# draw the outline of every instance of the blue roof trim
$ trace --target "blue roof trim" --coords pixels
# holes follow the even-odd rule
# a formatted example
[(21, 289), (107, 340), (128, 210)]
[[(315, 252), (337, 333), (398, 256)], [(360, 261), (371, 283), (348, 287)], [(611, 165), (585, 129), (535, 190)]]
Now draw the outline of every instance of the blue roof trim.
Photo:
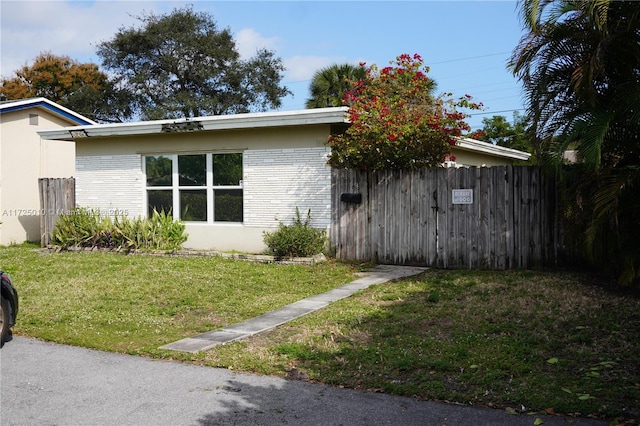
[(21, 110), (36, 107), (41, 107), (51, 111), (80, 125), (89, 125), (94, 123), (80, 118), (68, 112), (43, 101), (36, 101), (32, 103), (23, 104), (12, 106), (7, 106), (0, 109), (0, 113), (3, 113)]

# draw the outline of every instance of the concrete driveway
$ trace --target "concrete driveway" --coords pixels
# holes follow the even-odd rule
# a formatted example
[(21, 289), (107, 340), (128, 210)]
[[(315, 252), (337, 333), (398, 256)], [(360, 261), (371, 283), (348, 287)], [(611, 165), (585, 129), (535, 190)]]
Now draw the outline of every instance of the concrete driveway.
[[(568, 419), (543, 415), (509, 415), (505, 411), (454, 405), (338, 388), (304, 382), (234, 372), (226, 370), (103, 352), (48, 343), (16, 336), (0, 350), (0, 424), (4, 426), (15, 425), (310, 425), (531, 425), (539, 418), (547, 425), (566, 425)], [(606, 425), (606, 423), (587, 419), (570, 419), (572, 425)]]

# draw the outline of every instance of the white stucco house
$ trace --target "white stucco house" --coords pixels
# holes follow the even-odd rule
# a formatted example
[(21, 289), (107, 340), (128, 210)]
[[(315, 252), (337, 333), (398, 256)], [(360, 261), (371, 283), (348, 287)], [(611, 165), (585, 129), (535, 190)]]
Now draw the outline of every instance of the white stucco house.
[(65, 140), (43, 139), (37, 134), (38, 130), (81, 125), (95, 125), (94, 121), (44, 98), (31, 98), (31, 99), (4, 101), (0, 103), (0, 246), (27, 241), (40, 242), (40, 200), (38, 182), (38, 178), (67, 178), (75, 175), (75, 147), (73, 142)]
[[(115, 124), (84, 125), (38, 131), (40, 137), (45, 141), (76, 142), (76, 205), (100, 209), (106, 214), (124, 214), (132, 216), (146, 216), (155, 209), (168, 211), (185, 222), (189, 237), (184, 247), (196, 249), (234, 250), (255, 253), (264, 251), (263, 231), (272, 231), (282, 221), (289, 223), (298, 207), (303, 214), (310, 210), (314, 227), (329, 227), (331, 219), (331, 171), (326, 163), (329, 152), (326, 142), (331, 133), (344, 129), (348, 124), (345, 107), (258, 113)], [(529, 154), (465, 138), (454, 149), (458, 165), (502, 165), (528, 159)]]

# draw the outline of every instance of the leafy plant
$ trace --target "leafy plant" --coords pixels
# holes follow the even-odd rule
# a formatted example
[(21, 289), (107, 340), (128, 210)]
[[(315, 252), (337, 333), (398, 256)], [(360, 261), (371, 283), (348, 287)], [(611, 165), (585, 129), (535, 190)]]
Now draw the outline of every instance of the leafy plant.
[(306, 219), (302, 220), (299, 209), (296, 207), (296, 216), (292, 225), (287, 225), (280, 223), (278, 230), (273, 232), (263, 232), (263, 240), (272, 254), (279, 258), (290, 257), (302, 257), (314, 255), (322, 252), (325, 247), (326, 241), (326, 230), (311, 227), (311, 214), (309, 209)]
[(128, 101), (128, 95), (117, 87), (107, 74), (100, 70), (98, 65), (93, 63), (81, 63), (65, 55), (60, 56), (47, 52), (42, 52), (33, 59), (32, 65), (25, 65), (14, 71), (14, 76), (6, 79), (0, 79), (0, 93), (7, 99), (22, 99), (40, 97), (44, 97), (74, 111), (82, 111), (87, 117), (102, 122), (117, 122), (131, 117), (131, 107), (127, 105)]
[(52, 242), (65, 248), (72, 247), (90, 247), (94, 245), (97, 237), (104, 233), (109, 226), (104, 218), (101, 218), (98, 210), (82, 207), (72, 209), (69, 213), (61, 214), (56, 222), (52, 235)]
[(364, 67), (354, 65), (347, 63), (343, 64), (334, 64), (316, 71), (312, 79), (309, 89), (311, 95), (304, 105), (309, 109), (314, 108), (338, 107), (346, 104), (345, 95), (351, 88), (352, 81), (358, 81), (365, 77), (366, 71)]
[(150, 218), (129, 218), (125, 216), (117, 216), (113, 218), (101, 215), (99, 210), (81, 207), (73, 210), (69, 213), (60, 215), (52, 233), (52, 242), (64, 248), (77, 247), (94, 247), (132, 250), (139, 249), (166, 250), (178, 250), (186, 240), (187, 236), (184, 232), (185, 226), (183, 222), (175, 220), (165, 212), (159, 213), (155, 209)]
[(124, 91), (134, 98), (133, 109), (144, 119), (174, 118), (239, 113), (258, 110), (264, 111), (281, 106), (281, 99), (291, 92), (281, 84), (284, 68), (281, 59), (275, 56), (275, 52), (264, 48), (258, 49), (253, 57), (242, 60), (237, 52), (233, 34), (227, 29), (220, 29), (211, 14), (194, 10), (192, 6), (186, 6), (165, 14), (146, 13), (136, 18), (140, 24), (129, 28), (121, 27), (111, 40), (100, 43), (97, 47), (97, 55), (102, 61), (102, 65), (111, 73), (118, 75), (120, 85)]
[(479, 109), (482, 105), (472, 102), (472, 97), (467, 95), (456, 100), (450, 98), (450, 93), (434, 97), (435, 82), (426, 76), (430, 68), (423, 66), (422, 58), (418, 55), (402, 54), (389, 66), (379, 70), (374, 64), (366, 69), (365, 78), (353, 83), (353, 88), (345, 97), (345, 103), (349, 105), (348, 115), (351, 125), (344, 133), (331, 136), (328, 141), (331, 151), (329, 162), (332, 167), (366, 170), (395, 169), (410, 169), (439, 166), (448, 158), (455, 160), (450, 148), (456, 144), (459, 136), (470, 129), (465, 120), (467, 115), (457, 110), (462, 109)]
[[(635, 2), (604, 0), (586, 2), (526, 0), (520, 3), (525, 31), (508, 64), (514, 74), (523, 84), (528, 116), (542, 159), (560, 173), (560, 178), (575, 182), (571, 186), (561, 187), (566, 220), (563, 231), (570, 239), (567, 243), (584, 250), (584, 259), (576, 259), (581, 263), (588, 262), (599, 269), (616, 274), (621, 285), (636, 285), (640, 283), (640, 245), (635, 235), (640, 223), (637, 212), (639, 207), (637, 187), (640, 181), (640, 151), (639, 146), (640, 121), (638, 117), (640, 93), (637, 76), (640, 65), (640, 16)], [(575, 150), (578, 164), (570, 167), (561, 167), (567, 149)]]

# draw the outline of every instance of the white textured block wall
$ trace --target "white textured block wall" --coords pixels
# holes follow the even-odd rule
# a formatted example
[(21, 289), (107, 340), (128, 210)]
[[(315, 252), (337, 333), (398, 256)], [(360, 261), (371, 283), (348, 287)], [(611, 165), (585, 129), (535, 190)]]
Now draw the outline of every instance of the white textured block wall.
[[(326, 165), (329, 149), (325, 147), (309, 148), (246, 150), (243, 158), (244, 226), (268, 228), (277, 227), (280, 221), (289, 224), (293, 218), (297, 206), (302, 217), (306, 217), (307, 211), (311, 210), (312, 223), (314, 227), (325, 228), (330, 225), (331, 205), (331, 188), (330, 167)], [(84, 207), (97, 208), (108, 214), (112, 214), (116, 209), (131, 216), (143, 215), (145, 194), (144, 177), (142, 173), (142, 160), (140, 155), (115, 155), (111, 156), (77, 156), (76, 161), (76, 205)]]
[(142, 173), (141, 156), (137, 155), (87, 156), (76, 156), (76, 205), (80, 207), (98, 208), (104, 215), (124, 214), (130, 217), (136, 217), (144, 214), (144, 177)]
[(307, 212), (311, 208), (312, 226), (324, 229), (330, 225), (331, 213), (331, 180), (330, 167), (326, 164), (329, 152), (329, 147), (314, 147), (309, 148), (247, 150), (244, 154), (244, 222), (245, 226), (268, 227), (278, 227), (279, 220), (289, 224), (295, 215), (295, 208), (299, 208), (302, 217), (306, 217)]

